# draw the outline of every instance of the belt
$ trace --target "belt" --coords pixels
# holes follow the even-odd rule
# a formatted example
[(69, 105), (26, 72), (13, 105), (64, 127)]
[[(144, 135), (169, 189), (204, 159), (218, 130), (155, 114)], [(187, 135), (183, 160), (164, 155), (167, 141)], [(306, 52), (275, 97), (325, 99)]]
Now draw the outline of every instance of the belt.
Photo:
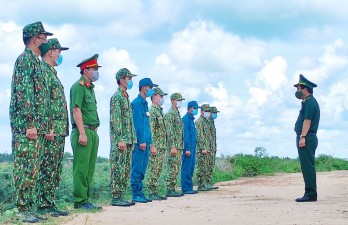
[[(96, 131), (97, 131), (97, 128), (99, 127), (95, 126), (86, 124), (82, 125), (85, 126), (83, 127), (91, 130)], [(72, 129), (76, 128), (77, 127), (75, 123), (73, 126), (72, 124)]]
[[(307, 135), (308, 134), (316, 134), (318, 132), (314, 131), (308, 131)], [(300, 131), (301, 132), (296, 132), (297, 135), (301, 135), (302, 132)]]

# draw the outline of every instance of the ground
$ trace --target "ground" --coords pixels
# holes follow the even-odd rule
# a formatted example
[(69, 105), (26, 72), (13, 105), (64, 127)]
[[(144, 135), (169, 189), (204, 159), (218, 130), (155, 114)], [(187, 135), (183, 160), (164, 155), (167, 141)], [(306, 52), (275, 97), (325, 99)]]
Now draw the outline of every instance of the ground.
[(244, 178), (234, 181), (218, 183), (219, 188), (217, 191), (203, 192), (193, 195), (188, 195), (178, 198), (171, 198), (165, 201), (155, 202), (144, 204), (139, 203), (132, 207), (122, 208), (123, 207), (104, 206), (103, 212), (95, 213), (84, 213), (72, 215), (64, 219), (68, 225), (94, 224), (98, 225), (117, 224), (134, 225), (138, 224), (147, 225), (179, 225), (183, 224), (196, 225), (248, 224), (282, 225), (286, 224), (309, 225), (323, 224), (332, 225), (348, 224), (348, 171), (317, 172), (318, 202), (300, 203), (295, 202), (294, 199), (303, 195), (304, 185), (301, 173), (289, 174), (280, 174), (273, 176), (250, 178)]

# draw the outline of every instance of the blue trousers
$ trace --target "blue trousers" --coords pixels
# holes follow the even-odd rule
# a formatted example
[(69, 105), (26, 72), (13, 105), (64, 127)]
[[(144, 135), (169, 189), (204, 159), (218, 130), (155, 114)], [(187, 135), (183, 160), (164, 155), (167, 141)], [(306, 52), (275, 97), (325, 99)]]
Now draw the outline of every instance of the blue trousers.
[(181, 175), (181, 188), (183, 192), (188, 191), (192, 191), (193, 189), (193, 179), (195, 164), (196, 154), (195, 156), (196, 151), (191, 151), (191, 154), (188, 158), (185, 153), (187, 151), (183, 150), (182, 160)]
[(144, 178), (146, 173), (147, 165), (148, 167), (150, 148), (150, 144), (146, 143), (146, 150), (142, 150), (139, 148), (139, 144), (135, 144), (132, 156), (131, 176), (131, 180), (132, 196), (135, 197), (141, 195), (142, 195), (143, 183)]

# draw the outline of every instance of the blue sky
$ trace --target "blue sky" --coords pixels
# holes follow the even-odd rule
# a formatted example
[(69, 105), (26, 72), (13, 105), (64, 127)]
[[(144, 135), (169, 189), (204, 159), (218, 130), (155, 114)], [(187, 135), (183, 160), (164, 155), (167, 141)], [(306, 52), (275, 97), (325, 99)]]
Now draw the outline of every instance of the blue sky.
[[(101, 78), (96, 82), (96, 93), (101, 126), (98, 132), (100, 137), (99, 156), (109, 156), (109, 101), (116, 88), (115, 74), (119, 68), (126, 67), (139, 76), (134, 78), (135, 87), (128, 92), (132, 101), (138, 94), (137, 84), (141, 78), (149, 77), (168, 93), (181, 92), (187, 101), (196, 100), (201, 104), (206, 103), (217, 106), (221, 112), (216, 121), (219, 154), (230, 155), (241, 153), (253, 154), (255, 147), (265, 147), (269, 155), (296, 158), (297, 154), (293, 129), (300, 107), (300, 101), (295, 98), (293, 84), (297, 82), (299, 74), (303, 74), (319, 86), (313, 92), (321, 107), (321, 119), (318, 133), (319, 143), (317, 154), (327, 154), (337, 157), (348, 158), (347, 144), (348, 94), (348, 50), (346, 44), (348, 40), (347, 21), (348, 2), (341, 0), (331, 1), (321, 0), (267, 1), (247, 0), (243, 1), (225, 0), (186, 1), (182, 0), (146, 1), (133, 0), (65, 1), (27, 1), (14, 0), (2, 2), (2, 9), (0, 13), (0, 77), (2, 81), (0, 85), (0, 152), (11, 152), (11, 135), (8, 116), (11, 80), (14, 62), (24, 48), (22, 41), (22, 29), (26, 24), (38, 21), (42, 21), (46, 29), (54, 34), (63, 46), (71, 47), (68, 51), (63, 52), (63, 63), (56, 68), (68, 99), (70, 86), (79, 78), (79, 69), (75, 66), (82, 60), (98, 52)], [(170, 108), (169, 96), (165, 101), (164, 112)], [(67, 138), (66, 151), (71, 152), (70, 139)], [(184, 106), (181, 110), (182, 117), (185, 112)]]

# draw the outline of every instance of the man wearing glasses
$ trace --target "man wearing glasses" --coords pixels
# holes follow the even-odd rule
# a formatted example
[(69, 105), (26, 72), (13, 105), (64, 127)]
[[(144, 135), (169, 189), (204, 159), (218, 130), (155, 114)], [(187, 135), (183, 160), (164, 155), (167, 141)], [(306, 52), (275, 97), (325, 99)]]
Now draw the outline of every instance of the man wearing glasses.
[(46, 97), (49, 95), (47, 82), (41, 71), (39, 56), (41, 53), (39, 47), (41, 44), (46, 43), (46, 37), (54, 34), (45, 31), (41, 21), (26, 25), (23, 29), (23, 41), (25, 45), (24, 51), (17, 59), (14, 66), (11, 88), (11, 96), (9, 112), (12, 135), (12, 150), (14, 157), (14, 181), (17, 207), (21, 214), (24, 222), (35, 223), (48, 218), (40, 216), (31, 210), (34, 200), (34, 188), (39, 172), (39, 155), (41, 151), (45, 135), (49, 133), (49, 116), (48, 112), (49, 106), (49, 99)]

